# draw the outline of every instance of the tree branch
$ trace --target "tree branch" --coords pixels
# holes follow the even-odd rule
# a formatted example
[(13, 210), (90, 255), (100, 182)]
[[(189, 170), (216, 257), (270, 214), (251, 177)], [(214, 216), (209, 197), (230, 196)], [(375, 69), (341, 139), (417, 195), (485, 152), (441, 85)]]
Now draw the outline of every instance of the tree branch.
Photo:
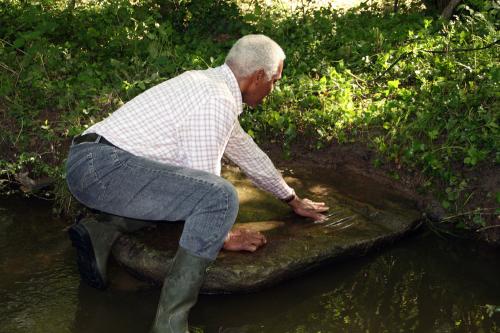
[(451, 53), (458, 52), (466, 52), (480, 50), (488, 49), (489, 48), (495, 46), (495, 45), (500, 43), (500, 40), (497, 40), (483, 47), (476, 48), (460, 49), (456, 49), (444, 51), (432, 50), (422, 50), (420, 51), (430, 53), (437, 54)]
[[(450, 53), (463, 52), (467, 52), (487, 49), (492, 47), (500, 43), (500, 39), (495, 41), (483, 47), (476, 48), (460, 49), (456, 49), (444, 51), (434, 50), (418, 50), (418, 52), (423, 52), (435, 54), (443, 54)], [(376, 77), (370, 81), (376, 81), (388, 72), (400, 61), (404, 58), (411, 54), (411, 52), (405, 52), (398, 57), (388, 68)]]

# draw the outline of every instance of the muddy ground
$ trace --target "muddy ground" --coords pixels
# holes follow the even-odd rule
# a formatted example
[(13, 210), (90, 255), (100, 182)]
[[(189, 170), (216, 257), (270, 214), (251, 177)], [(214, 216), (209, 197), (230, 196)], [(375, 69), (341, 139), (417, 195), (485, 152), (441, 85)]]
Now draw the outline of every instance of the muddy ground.
[[(420, 211), (425, 212), (431, 227), (446, 234), (454, 233), (462, 237), (472, 237), (494, 246), (500, 246), (500, 215), (494, 214), (497, 206), (494, 195), (500, 188), (500, 173), (497, 167), (477, 167), (473, 172), (465, 169), (460, 170), (469, 181), (468, 187), (464, 192), (468, 193), (466, 203), (454, 212), (447, 212), (439, 202), (439, 193), (445, 193), (445, 184), (433, 184), (431, 189), (425, 184), (431, 179), (422, 172), (407, 169), (393, 162), (383, 162), (375, 167), (375, 160), (381, 157), (361, 143), (334, 144), (322, 149), (311, 149), (311, 144), (306, 142), (292, 145), (290, 157), (286, 158), (281, 145), (275, 144), (265, 144), (261, 146), (281, 171), (296, 167), (305, 168), (314, 168), (318, 166), (329, 168), (334, 172), (339, 172), (344, 168), (374, 179), (404, 196), (415, 201)], [(457, 231), (452, 225), (459, 222), (470, 223), (467, 212), (471, 212), (478, 207), (486, 208), (489, 214), (482, 217), (486, 220), (486, 228), (477, 232), (465, 232)]]

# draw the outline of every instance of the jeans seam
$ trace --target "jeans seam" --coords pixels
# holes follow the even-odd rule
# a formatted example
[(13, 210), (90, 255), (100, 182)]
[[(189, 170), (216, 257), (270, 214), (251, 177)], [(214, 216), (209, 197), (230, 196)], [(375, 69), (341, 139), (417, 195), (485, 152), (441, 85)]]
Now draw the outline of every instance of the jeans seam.
[(136, 164), (132, 162), (126, 161), (123, 165), (131, 169), (134, 167), (143, 169), (153, 173), (167, 173), (175, 176), (180, 178), (189, 179), (196, 182), (201, 183), (214, 187), (215, 184), (212, 183), (204, 180), (184, 175), (176, 173), (176, 172), (169, 171), (157, 169), (154, 169), (140, 165)]
[(95, 179), (97, 185), (101, 187), (102, 193), (98, 196), (98, 200), (102, 200), (104, 196), (107, 189), (107, 186), (100, 180), (95, 167), (94, 162), (94, 154), (91, 152), (86, 155), (89, 159), (89, 169)]
[(112, 151), (111, 154), (110, 154), (113, 161), (113, 164), (119, 164), (120, 160), (119, 156), (118, 155), (118, 149), (114, 147), (112, 147)]
[(222, 191), (225, 201), (225, 207), (222, 207), (224, 212), (223, 213), (220, 219), (220, 222), (215, 225), (211, 226), (216, 228), (203, 229), (204, 231), (208, 231), (211, 229), (212, 231), (209, 238), (208, 237), (207, 242), (205, 245), (206, 248), (211, 248), (214, 244), (216, 240), (217, 236), (216, 230), (220, 230), (222, 226), (226, 223), (227, 214), (229, 209), (229, 202), (228, 197), (229, 197), (225, 190), (221, 188), (218, 188), (219, 191)]

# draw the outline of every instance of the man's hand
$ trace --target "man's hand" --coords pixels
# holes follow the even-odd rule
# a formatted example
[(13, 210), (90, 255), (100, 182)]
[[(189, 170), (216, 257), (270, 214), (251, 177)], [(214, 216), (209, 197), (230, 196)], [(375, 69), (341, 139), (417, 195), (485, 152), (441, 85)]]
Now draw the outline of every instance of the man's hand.
[(254, 252), (260, 247), (267, 243), (265, 236), (259, 232), (241, 228), (239, 228), (230, 231), (227, 236), (222, 249), (229, 251), (247, 251)]
[(292, 208), (296, 214), (304, 217), (308, 217), (314, 219), (314, 221), (321, 221), (327, 217), (321, 213), (326, 211), (330, 208), (326, 206), (324, 202), (315, 202), (310, 200), (306, 198), (302, 199), (296, 196), (292, 201), (288, 203)]

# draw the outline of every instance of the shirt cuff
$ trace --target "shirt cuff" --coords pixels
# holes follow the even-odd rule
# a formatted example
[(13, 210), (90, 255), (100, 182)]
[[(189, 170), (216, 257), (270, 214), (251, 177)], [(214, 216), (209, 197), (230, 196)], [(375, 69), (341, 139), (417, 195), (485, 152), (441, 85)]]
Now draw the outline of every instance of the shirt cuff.
[(277, 198), (283, 201), (289, 198), (293, 195), (295, 195), (295, 193), (294, 189), (287, 185), (285, 181), (283, 180), (282, 180), (280, 188), (277, 189), (275, 195)]

